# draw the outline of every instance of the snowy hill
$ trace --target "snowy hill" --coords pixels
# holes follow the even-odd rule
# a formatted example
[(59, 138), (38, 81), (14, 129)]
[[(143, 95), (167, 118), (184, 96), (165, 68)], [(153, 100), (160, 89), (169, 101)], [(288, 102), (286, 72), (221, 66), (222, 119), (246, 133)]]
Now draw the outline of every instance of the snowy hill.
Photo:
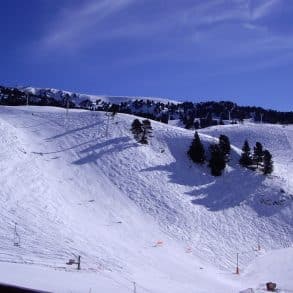
[(45, 88), (25, 87), (19, 87), (19, 89), (27, 93), (30, 93), (34, 95), (42, 95), (46, 94), (47, 96), (51, 96), (57, 99), (61, 100), (66, 93), (71, 97), (73, 97), (72, 101), (78, 106), (82, 101), (88, 100), (94, 102), (97, 100), (101, 100), (107, 103), (111, 103), (118, 104), (130, 101), (141, 100), (151, 100), (164, 103), (173, 103), (177, 104), (178, 102), (170, 99), (164, 98), (153, 97), (131, 96), (120, 96), (98, 95), (94, 95), (75, 93), (68, 91), (50, 88)]
[[(129, 131), (134, 116), (119, 113), (110, 123), (108, 135), (106, 130), (108, 117), (102, 112), (91, 112), (71, 109), (67, 117), (64, 109), (43, 107), (1, 107), (0, 109), (0, 186), (1, 210), (0, 223), (2, 228), (0, 258), (1, 262), (29, 263), (35, 272), (56, 268), (65, 275), (65, 262), (74, 256), (82, 255), (83, 291), (94, 287), (97, 292), (103, 288), (109, 292), (130, 292), (134, 280), (137, 284), (138, 292), (235, 292), (245, 289), (244, 277), (234, 276), (236, 252), (240, 253), (240, 269), (244, 269), (261, 252), (255, 251), (260, 241), (262, 251), (292, 246), (293, 240), (292, 198), (293, 188), (291, 179), (293, 127), (249, 124), (211, 127), (200, 132), (204, 145), (213, 142), (222, 133), (227, 134), (234, 145), (230, 162), (223, 177), (216, 178), (211, 176), (208, 167), (199, 167), (191, 163), (185, 154), (194, 135), (192, 131), (152, 121), (154, 131), (150, 145), (138, 145)], [(276, 168), (274, 174), (268, 177), (242, 168), (238, 165), (240, 148), (247, 137), (252, 144), (259, 139), (273, 154)], [(17, 283), (55, 291), (81, 292), (65, 282), (63, 287), (53, 286), (49, 280), (46, 284), (18, 279)], [(15, 223), (21, 246), (13, 246)], [(248, 281), (257, 289), (262, 281), (250, 276)], [(286, 289), (293, 284), (286, 280)], [(18, 270), (27, 270), (17, 264)]]

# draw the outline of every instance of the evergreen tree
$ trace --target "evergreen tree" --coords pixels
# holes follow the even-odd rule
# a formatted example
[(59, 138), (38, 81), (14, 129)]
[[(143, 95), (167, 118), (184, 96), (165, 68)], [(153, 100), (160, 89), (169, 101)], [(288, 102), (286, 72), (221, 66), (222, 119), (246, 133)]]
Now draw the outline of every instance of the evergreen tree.
[(162, 113), (161, 116), (160, 120), (163, 124), (164, 123), (168, 124), (169, 118), (169, 113), (168, 112), (166, 113)]
[(139, 120), (140, 119), (134, 119), (134, 121), (132, 123), (131, 127), (131, 131), (133, 134), (136, 141), (140, 142), (142, 135), (143, 131), (142, 124)]
[(226, 161), (228, 161), (228, 159), (230, 152), (231, 148), (229, 138), (225, 135), (220, 135), (219, 140), (219, 147), (220, 149), (223, 153), (225, 157)]
[(115, 104), (112, 104), (110, 108), (109, 107), (109, 112), (113, 113), (112, 114), (112, 117), (116, 117), (114, 116), (118, 113), (119, 109), (119, 105)]
[(209, 166), (211, 169), (211, 174), (214, 176), (220, 176), (222, 175), (222, 171), (225, 169), (226, 165), (225, 156), (218, 145), (215, 144), (210, 146), (211, 156), (210, 160), (209, 161)]
[(239, 162), (243, 167), (247, 167), (251, 165), (252, 165), (251, 150), (249, 144), (247, 140), (246, 139), (242, 148), (242, 153)]
[(260, 163), (262, 163), (263, 159), (263, 147), (261, 143), (260, 142), (256, 142), (256, 144), (254, 148), (253, 159), (253, 164), (254, 162), (257, 166), (258, 169)]
[(199, 129), (200, 128), (200, 124), (199, 121), (195, 121), (194, 123), (194, 127), (195, 129)]
[(150, 120), (147, 119), (142, 121), (142, 134), (141, 138), (139, 142), (143, 144), (148, 144), (148, 140), (151, 136), (152, 132), (152, 129)]
[(271, 153), (267, 150), (266, 149), (263, 153), (263, 172), (265, 175), (270, 174), (272, 173), (273, 169), (273, 164), (272, 157)]
[(205, 161), (205, 151), (203, 146), (200, 140), (199, 136), (197, 132), (195, 132), (194, 138), (190, 147), (187, 153), (188, 153), (188, 155), (191, 159), (192, 161), (196, 163), (203, 164)]

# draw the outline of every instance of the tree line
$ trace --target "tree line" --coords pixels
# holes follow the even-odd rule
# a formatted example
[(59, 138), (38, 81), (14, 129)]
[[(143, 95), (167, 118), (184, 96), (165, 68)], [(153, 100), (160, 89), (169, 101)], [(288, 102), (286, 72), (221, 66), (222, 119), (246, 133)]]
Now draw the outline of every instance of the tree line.
[(111, 111), (111, 107), (115, 105), (117, 112), (133, 114), (149, 119), (157, 120), (166, 123), (170, 120), (180, 119), (185, 128), (193, 129), (204, 128), (213, 125), (222, 124), (225, 119), (233, 123), (241, 122), (245, 119), (251, 119), (256, 122), (291, 124), (293, 123), (293, 112), (281, 112), (273, 110), (264, 109), (260, 107), (250, 106), (240, 106), (235, 103), (228, 101), (210, 101), (197, 103), (189, 102), (178, 103), (157, 101), (158, 100), (145, 99), (127, 100), (124, 102), (114, 104), (100, 99), (93, 101), (75, 93), (69, 93), (61, 90), (45, 89), (40, 89), (34, 93), (30, 92), (24, 88), (0, 86), (0, 104), (5, 105), (25, 105), (27, 101), (32, 105), (42, 105), (66, 107), (69, 100), (69, 107), (77, 107), (100, 111)]

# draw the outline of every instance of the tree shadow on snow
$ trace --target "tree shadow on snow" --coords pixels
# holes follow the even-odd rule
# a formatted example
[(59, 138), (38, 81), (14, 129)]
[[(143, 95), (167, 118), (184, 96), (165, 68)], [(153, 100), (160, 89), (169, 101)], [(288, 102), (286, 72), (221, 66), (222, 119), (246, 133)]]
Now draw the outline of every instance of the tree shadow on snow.
[[(191, 202), (196, 205), (201, 205), (212, 211), (219, 211), (235, 207), (244, 204), (249, 206), (255, 210), (261, 216), (269, 216), (275, 213), (281, 207), (273, 207), (261, 203), (262, 196), (268, 192), (272, 192), (270, 188), (264, 184), (266, 177), (258, 172), (255, 172), (244, 168), (239, 165), (239, 156), (232, 148), (229, 165), (225, 170), (223, 175), (219, 177), (215, 177), (210, 174), (210, 170), (207, 166), (207, 163), (201, 166), (192, 162), (187, 155), (187, 151), (191, 143), (192, 138), (177, 137), (166, 138), (168, 141), (169, 150), (174, 159), (173, 163), (148, 168), (141, 170), (142, 172), (151, 171), (157, 171), (169, 173), (168, 177), (171, 183), (182, 185), (189, 187), (194, 187), (194, 190), (184, 193), (192, 197)], [(209, 143), (204, 143), (207, 153)]]
[(242, 205), (240, 203), (245, 203), (255, 208), (258, 194), (264, 180), (264, 176), (257, 174), (245, 169), (242, 170), (238, 167), (236, 167), (228, 173), (226, 171), (221, 177), (213, 177), (213, 183), (205, 186), (199, 186), (192, 191), (186, 193), (193, 197), (192, 202), (194, 204), (205, 206), (208, 210), (217, 211), (231, 208)]
[(120, 138), (115, 138), (107, 140), (106, 141), (97, 143), (88, 147), (81, 151), (80, 152), (81, 155), (85, 155), (84, 157), (77, 160), (73, 162), (73, 164), (80, 165), (88, 164), (90, 163), (94, 163), (98, 160), (103, 156), (109, 154), (111, 154), (116, 155), (113, 153), (118, 152), (120, 152), (126, 149), (137, 146), (134, 142), (129, 142), (132, 140), (128, 137), (118, 137)]
[(84, 130), (95, 127), (98, 125), (98, 122), (94, 122), (96, 123), (89, 124), (78, 128), (68, 130), (60, 134), (56, 135), (52, 137), (47, 138), (46, 140), (51, 140), (63, 137), (64, 136), (68, 135)]
[(200, 184), (210, 184), (211, 180), (210, 176), (207, 176), (207, 168), (199, 166), (198, 168), (188, 157), (187, 152), (188, 148), (191, 142), (191, 139), (183, 137), (173, 138), (175, 137), (168, 137), (164, 139), (166, 139), (168, 144), (171, 155), (175, 160), (169, 164), (159, 165), (141, 170), (141, 172), (158, 171), (163, 172), (167, 172), (170, 182), (181, 185), (191, 187)]
[(96, 138), (94, 139), (80, 143), (66, 148), (59, 149), (55, 151), (47, 152), (33, 152), (31, 153), (44, 155), (51, 154), (55, 154), (59, 153), (64, 152), (78, 148), (82, 146), (87, 145), (92, 142), (95, 142), (97, 139)]

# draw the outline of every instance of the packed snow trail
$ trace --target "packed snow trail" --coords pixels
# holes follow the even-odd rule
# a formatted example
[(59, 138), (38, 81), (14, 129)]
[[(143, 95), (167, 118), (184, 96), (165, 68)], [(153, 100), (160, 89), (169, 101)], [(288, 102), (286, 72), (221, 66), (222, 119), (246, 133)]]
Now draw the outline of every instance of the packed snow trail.
[[(192, 291), (199, 278), (204, 292), (211, 292), (215, 285), (223, 292), (235, 292), (229, 289), (238, 287), (230, 277), (222, 276), (207, 263), (211, 263), (230, 272), (235, 271), (235, 252), (242, 252), (240, 262), (242, 267), (259, 254), (255, 250), (259, 237), (263, 248), (270, 249), (292, 245), (292, 201), (289, 194), (280, 194), (281, 180), (287, 180), (286, 173), (277, 173), (276, 178), (266, 178), (262, 175), (238, 167), (239, 149), (233, 149), (231, 161), (225, 175), (220, 178), (210, 177), (208, 168), (195, 166), (188, 160), (186, 153), (193, 136), (192, 132), (152, 121), (154, 129), (150, 145), (144, 146), (137, 144), (133, 139), (129, 129), (134, 117), (130, 115), (119, 114), (110, 122), (109, 133), (106, 138), (107, 117), (103, 113), (73, 110), (66, 117), (64, 109), (41, 107), (0, 107), (1, 179), (1, 210), (5, 212), (1, 215), (0, 222), (2, 228), (0, 257), (2, 261), (42, 264), (62, 268), (66, 260), (73, 256), (82, 255), (84, 269), (103, 273), (112, 272), (136, 281), (152, 292), (162, 292), (157, 288), (168, 288), (169, 292)], [(21, 243), (19, 247), (13, 246), (13, 232), (16, 222)], [(201, 135), (205, 145), (216, 140), (212, 136)], [(231, 140), (238, 148), (246, 136), (240, 133), (237, 141)], [(262, 204), (283, 197), (282, 205)], [(153, 247), (158, 240), (163, 241), (163, 247)], [(272, 137), (279, 133), (272, 125)], [(251, 125), (250, 131), (257, 133), (257, 128)], [(239, 128), (238, 132), (247, 131)]]

